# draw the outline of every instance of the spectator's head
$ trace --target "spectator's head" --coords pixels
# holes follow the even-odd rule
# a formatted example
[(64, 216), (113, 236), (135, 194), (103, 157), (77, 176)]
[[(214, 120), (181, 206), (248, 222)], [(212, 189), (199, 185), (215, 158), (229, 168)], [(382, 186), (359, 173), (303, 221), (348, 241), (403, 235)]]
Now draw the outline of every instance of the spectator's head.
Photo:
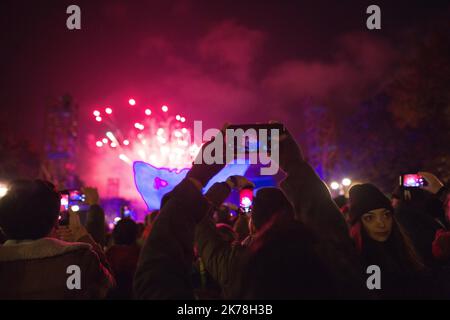
[(411, 270), (420, 270), (423, 266), (421, 259), (418, 256), (410, 240), (394, 216), (394, 210), (389, 199), (375, 186), (371, 184), (356, 185), (350, 189), (349, 194), (351, 231), (351, 236), (355, 241), (356, 247), (363, 256), (370, 256), (381, 252), (376, 247), (381, 244), (390, 251), (393, 256), (397, 258), (397, 263), (401, 264)]
[(294, 210), (291, 204), (284, 194), (279, 188), (271, 187), (267, 187), (259, 189), (254, 199), (251, 220), (252, 218), (252, 224), (257, 231), (261, 229), (267, 223), (275, 219), (281, 218), (294, 219)]
[(59, 214), (60, 204), (60, 197), (59, 193), (55, 191), (54, 185), (48, 182), (40, 180), (21, 180), (10, 183), (8, 192), (4, 197), (0, 199), (0, 227), (8, 239), (20, 240), (29, 239), (37, 239), (48, 236), (57, 222)]
[(132, 245), (136, 243), (138, 232), (138, 227), (136, 223), (132, 219), (128, 218), (124, 218), (119, 221), (116, 225), (114, 229), (112, 234), (115, 245)]
[(390, 201), (378, 188), (371, 184), (360, 184), (352, 187), (349, 192), (350, 208), (350, 222), (353, 226), (357, 222), (361, 222), (362, 225), (366, 233), (375, 241), (383, 242), (387, 240), (392, 232), (393, 220), (393, 213), (394, 211)]

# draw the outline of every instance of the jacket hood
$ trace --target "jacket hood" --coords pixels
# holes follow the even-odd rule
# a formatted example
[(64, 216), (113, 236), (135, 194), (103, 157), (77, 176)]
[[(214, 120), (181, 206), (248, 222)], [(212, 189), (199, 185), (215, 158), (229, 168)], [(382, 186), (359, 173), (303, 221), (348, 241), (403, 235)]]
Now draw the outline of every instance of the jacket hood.
[(27, 260), (47, 258), (58, 256), (71, 252), (79, 250), (87, 250), (91, 249), (91, 245), (86, 243), (71, 243), (52, 238), (41, 238), (41, 239), (26, 241), (7, 240), (0, 248), (0, 262)]

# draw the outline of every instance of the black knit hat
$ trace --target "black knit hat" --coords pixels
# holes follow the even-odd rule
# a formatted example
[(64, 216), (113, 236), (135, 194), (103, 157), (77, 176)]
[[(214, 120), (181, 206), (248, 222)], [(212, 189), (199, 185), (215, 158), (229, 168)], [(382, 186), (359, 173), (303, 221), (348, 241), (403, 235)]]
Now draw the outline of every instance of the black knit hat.
[(280, 214), (289, 219), (294, 217), (294, 210), (292, 205), (286, 197), (284, 193), (278, 188), (272, 187), (266, 187), (259, 189), (257, 193), (253, 202), (253, 222), (256, 228), (259, 229), (266, 223), (276, 214)]
[(394, 211), (390, 201), (377, 187), (372, 184), (361, 184), (353, 186), (349, 191), (349, 195), (350, 211), (349, 209), (350, 222), (352, 225), (356, 223), (362, 215), (372, 210), (381, 208), (385, 208), (389, 210), (393, 213)]

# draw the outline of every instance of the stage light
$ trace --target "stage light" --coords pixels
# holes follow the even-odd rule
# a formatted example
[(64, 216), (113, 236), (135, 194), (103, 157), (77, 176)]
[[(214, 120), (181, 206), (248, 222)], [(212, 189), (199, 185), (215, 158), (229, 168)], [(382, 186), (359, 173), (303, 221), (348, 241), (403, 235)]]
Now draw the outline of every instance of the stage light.
[(0, 198), (4, 197), (7, 193), (8, 192), (8, 188), (5, 184), (1, 183), (0, 184)]
[(338, 182), (334, 181), (330, 184), (330, 187), (334, 190), (340, 189), (339, 188), (340, 186)]
[(350, 186), (351, 182), (352, 181), (348, 178), (344, 178), (342, 181), (342, 185), (346, 186)]
[(168, 112), (168, 107), (165, 105), (163, 105), (161, 109), (162, 109), (163, 112)]
[(99, 117), (100, 116), (100, 112), (97, 110), (96, 109), (93, 113), (93, 114), (95, 117)]
[(71, 207), (71, 211), (76, 212), (78, 212), (80, 209), (81, 208), (77, 205), (72, 205)]
[(96, 144), (96, 146), (100, 148), (101, 147), (103, 146), (103, 142), (101, 141), (97, 141)]
[(176, 115), (176, 120), (179, 121), (180, 121), (181, 117), (180, 115)]
[(112, 115), (112, 109), (108, 107), (108, 108), (105, 109), (105, 112), (110, 115), (111, 113)]
[(98, 116), (97, 115), (96, 120), (97, 122), (101, 122), (102, 121), (102, 117)]
[(185, 117), (181, 117), (180, 121), (184, 123), (186, 121)]
[(103, 138), (102, 141), (105, 145), (106, 144), (108, 143), (108, 139), (107, 138)]
[(150, 109), (146, 109), (145, 112), (146, 115), (149, 116), (152, 114), (152, 113)]
[(128, 101), (131, 106), (134, 106), (136, 103), (135, 99), (131, 99), (133, 98), (129, 99), (129, 101)]
[(113, 148), (116, 148), (117, 146), (117, 144), (113, 142), (109, 145)]
[(186, 134), (187, 133), (187, 129), (186, 128), (182, 128), (182, 133)]
[(123, 143), (126, 147), (127, 146), (130, 144), (129, 140), (124, 140)]

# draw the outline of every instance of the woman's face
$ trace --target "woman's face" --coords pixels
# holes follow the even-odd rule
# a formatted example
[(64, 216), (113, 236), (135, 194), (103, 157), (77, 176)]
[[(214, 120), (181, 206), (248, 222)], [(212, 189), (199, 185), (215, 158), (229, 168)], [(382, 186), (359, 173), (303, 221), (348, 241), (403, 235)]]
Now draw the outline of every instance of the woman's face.
[(364, 214), (361, 218), (362, 223), (365, 230), (369, 237), (374, 240), (380, 242), (385, 242), (389, 237), (392, 231), (393, 221), (392, 213), (388, 209), (382, 208), (378, 208), (380, 209), (375, 209)]

